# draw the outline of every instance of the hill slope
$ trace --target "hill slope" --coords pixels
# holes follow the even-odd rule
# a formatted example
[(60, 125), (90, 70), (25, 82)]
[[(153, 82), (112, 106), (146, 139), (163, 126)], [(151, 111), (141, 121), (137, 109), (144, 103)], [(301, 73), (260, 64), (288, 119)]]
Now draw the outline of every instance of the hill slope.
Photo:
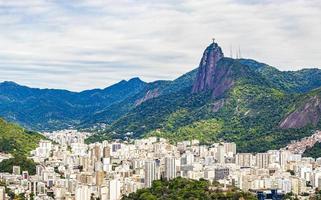
[[(319, 76), (312, 81), (307, 72), (321, 73), (321, 70), (312, 69), (295, 72), (283, 72), (261, 63), (252, 60), (224, 58), (219, 46), (215, 43), (207, 47), (203, 54), (198, 70), (191, 72), (193, 76), (187, 76), (190, 80), (179, 83), (181, 79), (174, 80), (179, 87), (173, 92), (161, 93), (138, 105), (131, 104), (132, 106), (125, 114), (114, 120), (110, 121), (111, 126), (106, 130), (106, 134), (115, 138), (123, 138), (125, 132), (133, 132), (135, 137), (146, 135), (156, 135), (169, 138), (174, 141), (196, 138), (204, 142), (212, 142), (222, 139), (236, 142), (241, 151), (264, 151), (271, 148), (278, 148), (293, 140), (310, 134), (317, 124), (313, 126), (305, 125), (294, 131), (289, 127), (282, 129), (279, 125), (289, 114), (293, 106), (301, 102), (304, 96), (310, 96), (304, 92), (321, 86), (321, 80)], [(170, 92), (171, 84), (167, 83), (162, 89), (166, 88)], [(267, 71), (275, 71), (275, 76), (271, 76)], [(300, 81), (305, 80), (301, 85)]]
[(272, 86), (281, 90), (287, 93), (305, 93), (317, 88), (320, 87), (321, 79), (321, 70), (316, 68), (307, 69), (303, 69), (298, 71), (280, 71), (272, 66), (249, 59), (239, 59), (240, 63), (248, 66), (260, 73)]
[(279, 127), (284, 129), (295, 128), (301, 128), (305, 127), (309, 125), (313, 126), (317, 126), (320, 125), (321, 113), (321, 88), (311, 91), (308, 93), (297, 98), (296, 104), (294, 104), (292, 108), (289, 112), (287, 116), (281, 122), (279, 126)]
[(199, 181), (188, 179), (180, 178), (180, 177), (169, 181), (161, 180), (154, 181), (151, 188), (141, 189), (134, 193), (130, 193), (128, 196), (124, 196), (121, 200), (142, 200), (147, 199), (152, 200), (161, 199), (159, 200), (172, 199), (201, 199), (205, 200), (214, 199), (242, 199), (253, 200), (258, 199), (252, 194), (247, 192), (243, 192), (235, 187), (229, 186), (223, 190), (224, 186), (215, 181), (211, 184), (205, 180), (199, 180)]
[(7, 82), (0, 84), (0, 115), (7, 119), (38, 130), (48, 130), (65, 128), (71, 126), (84, 128), (93, 126), (100, 123), (107, 124), (104, 134), (91, 137), (90, 141), (100, 140), (106, 138), (124, 138), (128, 136), (127, 132), (133, 132), (132, 137), (141, 137), (152, 134), (167, 137), (174, 141), (195, 138), (208, 143), (223, 139), (236, 142), (240, 151), (264, 151), (271, 148), (278, 148), (285, 145), (293, 139), (297, 139), (311, 134), (314, 129), (320, 128), (320, 96), (314, 97), (321, 92), (317, 88), (321, 87), (321, 69), (306, 69), (298, 71), (280, 71), (269, 65), (248, 59), (234, 59), (225, 57), (218, 44), (212, 43), (205, 49), (198, 68), (172, 81), (157, 81), (150, 83), (146, 83), (136, 78), (127, 81), (123, 81), (102, 90), (96, 89), (78, 93), (61, 90), (43, 90), (30, 88)]
[(35, 132), (28, 131), (15, 124), (9, 123), (0, 118), (0, 152), (4, 152), (9, 153), (20, 155), (29, 155), (30, 151), (36, 148), (40, 140), (44, 138), (43, 136)]

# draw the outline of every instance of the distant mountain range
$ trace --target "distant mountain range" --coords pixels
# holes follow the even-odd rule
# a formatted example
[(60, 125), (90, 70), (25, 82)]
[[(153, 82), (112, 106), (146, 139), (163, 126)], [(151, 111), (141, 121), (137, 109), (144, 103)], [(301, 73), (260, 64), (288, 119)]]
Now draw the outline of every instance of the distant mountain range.
[(13, 82), (6, 82), (0, 83), (0, 115), (10, 121), (18, 122), (20, 124), (28, 128), (35, 130), (50, 130), (61, 129), (79, 125), (84, 117), (90, 116), (113, 104), (118, 103), (131, 96), (137, 93), (146, 87), (146, 83), (137, 78), (134, 78), (128, 81), (123, 81), (104, 89), (96, 89), (83, 91), (78, 93), (65, 90), (47, 89), (37, 89), (19, 85)]
[(110, 87), (101, 90), (97, 89), (77, 93), (64, 90), (35, 89), (21, 86), (11, 82), (0, 83), (0, 115), (8, 120), (17, 122), (26, 127), (38, 130), (48, 130), (65, 128), (70, 126), (86, 128), (102, 123), (108, 125), (102, 134), (91, 137), (88, 141), (94, 141), (106, 138), (123, 138), (128, 136), (127, 132), (133, 132), (132, 137), (139, 137), (147, 134), (166, 137), (174, 141), (196, 138), (205, 143), (222, 140), (235, 141), (241, 151), (261, 151), (286, 145), (291, 140), (310, 135), (313, 130), (321, 127), (321, 69), (305, 69), (297, 71), (280, 71), (272, 66), (249, 59), (234, 59), (225, 57), (218, 44), (212, 43), (205, 50), (198, 68), (172, 81), (157, 81), (150, 83), (146, 83), (137, 78), (126, 81), (122, 81)]

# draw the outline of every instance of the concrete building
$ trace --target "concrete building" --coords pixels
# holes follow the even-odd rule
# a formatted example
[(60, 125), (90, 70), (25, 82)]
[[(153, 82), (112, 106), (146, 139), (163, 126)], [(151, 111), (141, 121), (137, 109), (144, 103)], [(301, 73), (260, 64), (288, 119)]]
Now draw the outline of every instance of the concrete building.
[(225, 148), (223, 144), (219, 144), (217, 148), (216, 158), (218, 163), (223, 164), (225, 163)]
[(13, 166), (13, 174), (16, 175), (20, 175), (21, 174), (21, 170), (20, 166)]
[(152, 186), (152, 182), (157, 179), (156, 164), (157, 163), (153, 160), (149, 160), (151, 161), (146, 161), (145, 164), (145, 179), (144, 184), (145, 182), (145, 187), (150, 187)]
[(256, 155), (256, 166), (261, 169), (262, 168), (267, 168), (270, 162), (270, 158), (268, 157), (271, 156), (267, 153), (259, 153), (257, 154)]
[(120, 181), (116, 179), (112, 180), (110, 180), (109, 183), (109, 200), (119, 200), (121, 198), (120, 187)]
[(236, 164), (242, 167), (249, 167), (253, 166), (254, 160), (253, 155), (250, 153), (238, 153), (236, 156)]
[(174, 157), (166, 157), (165, 160), (165, 178), (168, 180), (175, 178), (176, 178), (176, 161)]
[(5, 194), (6, 196), (5, 191), (5, 187), (1, 186), (0, 187), (0, 200), (5, 200)]
[(90, 200), (91, 196), (91, 191), (90, 193), (89, 186), (87, 185), (82, 184), (78, 185), (76, 189), (75, 200)]

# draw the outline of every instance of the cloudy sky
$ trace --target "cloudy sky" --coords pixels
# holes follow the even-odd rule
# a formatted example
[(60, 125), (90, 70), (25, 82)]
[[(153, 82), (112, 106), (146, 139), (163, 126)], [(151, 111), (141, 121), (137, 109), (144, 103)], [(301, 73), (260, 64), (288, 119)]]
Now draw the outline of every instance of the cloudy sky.
[(0, 81), (8, 80), (33, 87), (62, 88), (77, 91), (92, 88), (102, 88), (124, 79), (139, 77), (147, 82), (159, 79), (172, 79), (194, 68), (198, 65), (202, 52), (214, 36), (224, 51), (226, 56), (230, 56), (230, 47), (236, 51), (240, 45), (242, 57), (255, 59), (277, 67), (281, 70), (295, 70), (307, 67), (321, 67), (321, 5), (320, 0), (147, 0), (0, 0)]

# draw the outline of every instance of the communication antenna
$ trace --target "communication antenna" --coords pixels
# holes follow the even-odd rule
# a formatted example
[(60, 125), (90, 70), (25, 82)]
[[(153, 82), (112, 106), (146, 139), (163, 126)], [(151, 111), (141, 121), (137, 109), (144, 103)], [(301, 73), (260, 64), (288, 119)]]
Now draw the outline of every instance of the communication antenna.
[(236, 59), (239, 59), (239, 53), (237, 49), (236, 52)]
[(232, 45), (230, 45), (230, 58), (233, 58)]
[(241, 49), (239, 44), (239, 50), (238, 48), (239, 54), (240, 59), (242, 57), (241, 54)]

